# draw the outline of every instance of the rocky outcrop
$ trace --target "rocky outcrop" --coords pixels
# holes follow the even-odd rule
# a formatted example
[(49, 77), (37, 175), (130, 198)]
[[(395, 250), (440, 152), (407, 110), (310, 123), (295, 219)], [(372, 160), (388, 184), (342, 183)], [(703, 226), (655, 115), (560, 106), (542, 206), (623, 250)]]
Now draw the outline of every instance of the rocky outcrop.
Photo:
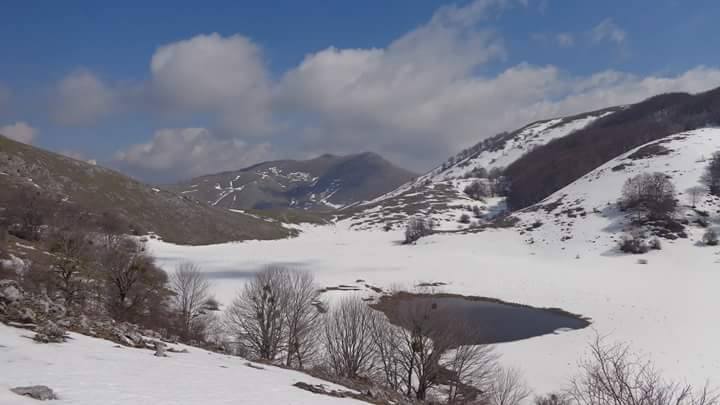
[(49, 387), (41, 385), (36, 386), (18, 387), (10, 389), (12, 392), (18, 395), (25, 396), (41, 401), (52, 400), (58, 399), (57, 395)]

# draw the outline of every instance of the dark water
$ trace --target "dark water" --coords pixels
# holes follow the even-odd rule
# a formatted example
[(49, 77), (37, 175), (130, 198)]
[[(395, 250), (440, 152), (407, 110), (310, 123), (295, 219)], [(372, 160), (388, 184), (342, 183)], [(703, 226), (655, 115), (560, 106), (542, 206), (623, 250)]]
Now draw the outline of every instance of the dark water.
[(432, 312), (443, 318), (451, 318), (452, 322), (462, 323), (470, 332), (468, 340), (461, 344), (489, 344), (515, 341), (553, 333), (559, 329), (583, 329), (591, 324), (586, 318), (557, 309), (536, 308), (487, 299), (451, 296), (406, 295), (401, 297), (396, 297), (383, 302), (378, 308), (385, 313), (392, 322), (405, 327), (402, 314), (419, 307), (433, 307)]

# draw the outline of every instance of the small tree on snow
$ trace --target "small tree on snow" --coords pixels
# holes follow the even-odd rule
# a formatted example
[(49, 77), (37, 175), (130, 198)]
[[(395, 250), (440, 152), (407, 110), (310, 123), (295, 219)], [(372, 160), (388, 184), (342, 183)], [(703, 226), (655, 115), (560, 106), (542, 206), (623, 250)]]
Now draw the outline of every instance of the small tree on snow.
[(700, 200), (700, 199), (705, 191), (704, 187), (696, 186), (688, 189), (687, 188), (687, 192), (689, 199), (689, 201), (693, 209), (694, 208), (695, 208)]
[(476, 180), (464, 188), (463, 192), (471, 198), (475, 200), (481, 200), (491, 195), (491, 191), (487, 184), (483, 182)]
[(677, 205), (674, 186), (665, 174), (658, 172), (653, 173), (642, 173), (627, 180), (623, 186), (620, 204), (626, 209), (646, 211), (649, 216), (655, 218), (661, 218), (666, 217), (673, 213)]
[(413, 243), (425, 236), (432, 234), (433, 226), (432, 219), (428, 218), (414, 217), (409, 220), (406, 226), (405, 237), (405, 243), (408, 244)]
[(704, 174), (701, 179), (701, 181), (709, 190), (711, 195), (720, 196), (720, 152), (715, 152), (712, 156)]
[(718, 235), (716, 231), (712, 229), (708, 229), (703, 236), (703, 243), (709, 246), (716, 246), (718, 245), (720, 241)]

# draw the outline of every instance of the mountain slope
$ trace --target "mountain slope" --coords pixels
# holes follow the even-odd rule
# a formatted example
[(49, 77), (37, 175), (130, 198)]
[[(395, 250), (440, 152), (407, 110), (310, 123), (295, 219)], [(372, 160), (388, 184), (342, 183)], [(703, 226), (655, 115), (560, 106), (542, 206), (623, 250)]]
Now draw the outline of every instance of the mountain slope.
[(504, 173), (512, 185), (508, 198), (508, 204), (516, 210), (536, 203), (611, 159), (636, 147), (672, 134), (720, 123), (720, 87), (710, 91), (693, 95), (682, 93), (662, 94), (630, 106), (614, 114), (599, 120), (583, 129), (549, 143), (545, 146), (531, 151), (508, 166)]
[[(39, 193), (48, 198), (90, 213), (96, 218), (107, 212), (118, 215), (127, 225), (126, 231), (138, 233), (155, 232), (169, 242), (192, 244), (204, 244), (247, 239), (269, 239), (286, 237), (292, 233), (278, 224), (247, 215), (216, 209), (171, 192), (153, 188), (110, 170), (49, 152), (0, 136), (0, 191), (0, 207), (7, 207), (11, 204), (24, 204), (18, 197), (23, 192)], [(48, 207), (53, 211), (59, 207)]]
[(125, 405), (146, 404), (166, 405), (193, 404), (219, 405), (224, 404), (254, 404), (277, 405), (296, 404), (309, 405), (332, 404), (365, 404), (358, 400), (331, 397), (312, 393), (293, 386), (297, 382), (323, 386), (330, 390), (348, 391), (348, 389), (314, 378), (302, 373), (266, 365), (252, 364), (243, 358), (209, 352), (193, 347), (174, 345), (176, 350), (188, 350), (183, 353), (171, 353), (166, 357), (155, 357), (150, 350), (121, 347), (112, 342), (73, 333), (67, 342), (59, 344), (38, 344), (25, 337), (32, 332), (0, 325), (0, 363), (5, 371), (12, 367), (13, 373), (4, 373), (0, 382), (0, 403), (7, 405), (39, 403), (34, 400), (11, 393), (9, 388), (40, 384), (49, 386), (60, 397), (58, 403), (78, 405), (113, 404)]
[(386, 223), (397, 226), (403, 223), (408, 217), (416, 214), (431, 215), (442, 229), (449, 230), (469, 226), (458, 224), (458, 218), (470, 208), (477, 207), (485, 218), (505, 209), (502, 198), (490, 198), (479, 201), (470, 198), (462, 190), (479, 177), (488, 177), (477, 173), (503, 169), (530, 151), (587, 126), (599, 119), (622, 109), (624, 107), (614, 107), (569, 117), (539, 121), (509, 133), (503, 133), (491, 138), (484, 140), (452, 157), (441, 166), (394, 190), (366, 203), (361, 203), (343, 210), (344, 215), (353, 219), (357, 228), (375, 227)]
[(295, 160), (285, 160), (261, 163), (244, 169), (199, 177), (175, 185), (167, 186), (167, 188), (215, 206), (230, 209), (265, 209), (270, 208), (333, 209), (353, 203), (370, 199), (392, 190), (401, 184), (413, 178), (415, 174), (395, 166), (372, 152), (346, 156), (323, 155), (314, 159), (301, 161)]
[[(707, 128), (673, 134), (633, 149), (609, 161), (565, 187), (549, 196), (539, 203), (513, 214), (521, 221), (515, 226), (524, 236), (526, 242), (542, 248), (557, 251), (612, 253), (617, 250), (617, 245), (623, 233), (638, 230), (631, 214), (621, 211), (616, 204), (621, 195), (622, 188), (626, 180), (641, 173), (662, 172), (670, 178), (678, 193), (679, 207), (676, 217), (685, 225), (682, 231), (692, 243), (699, 240), (706, 229), (694, 224), (700, 217), (720, 211), (720, 200), (704, 191), (697, 203), (696, 208), (692, 210), (688, 189), (699, 186), (701, 177), (713, 152), (720, 151), (720, 128)], [(676, 241), (667, 243), (682, 243), (682, 237)]]

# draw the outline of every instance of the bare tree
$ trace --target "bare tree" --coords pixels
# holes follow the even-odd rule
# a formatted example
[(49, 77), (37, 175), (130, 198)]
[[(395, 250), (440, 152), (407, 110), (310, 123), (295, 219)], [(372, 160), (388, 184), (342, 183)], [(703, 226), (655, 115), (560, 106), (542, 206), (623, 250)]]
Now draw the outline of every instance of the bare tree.
[(319, 292), (312, 273), (304, 271), (285, 271), (285, 294), (283, 315), (285, 319), (287, 348), (286, 353), (286, 366), (296, 366), (301, 369), (312, 359), (317, 355), (319, 346), (317, 342), (321, 339), (322, 320), (320, 311), (316, 308)]
[(349, 378), (356, 378), (371, 371), (373, 367), (373, 358), (374, 350), (372, 337), (373, 323), (376, 316), (371, 308), (358, 297), (344, 297), (329, 312), (325, 325), (325, 345), (328, 363), (337, 375)]
[(372, 332), (371, 334), (379, 378), (382, 384), (391, 389), (398, 392), (403, 392), (403, 374), (404, 366), (403, 357), (400, 352), (402, 342), (401, 338), (402, 334), (398, 327), (392, 324), (379, 312), (374, 318), (372, 326)]
[(246, 283), (243, 289), (228, 308), (226, 315), (226, 324), (230, 331), (238, 338), (241, 345), (249, 354), (259, 359), (270, 361), (276, 360), (286, 344), (285, 337), (286, 318), (283, 313), (286, 298), (284, 292), (286, 280), (285, 269), (277, 267), (267, 267)]
[(705, 192), (705, 188), (699, 186), (695, 186), (687, 189), (686, 191), (689, 197), (689, 203), (690, 201), (692, 207), (695, 208), (700, 200), (702, 196)]
[(199, 324), (199, 318), (205, 313), (204, 309), (207, 302), (210, 297), (210, 284), (205, 275), (201, 273), (198, 266), (190, 262), (186, 262), (179, 265), (175, 272), (170, 275), (169, 279), (170, 289), (174, 292), (173, 301), (179, 315), (181, 337), (184, 339), (190, 339), (196, 330)]
[(621, 205), (627, 209), (646, 211), (649, 216), (654, 217), (666, 217), (674, 212), (677, 204), (675, 197), (675, 189), (672, 183), (664, 173), (656, 172), (654, 173), (642, 173), (627, 180), (624, 185), (622, 191)]
[(695, 390), (690, 385), (666, 382), (650, 362), (639, 357), (632, 353), (627, 345), (619, 344), (606, 344), (601, 337), (597, 337), (590, 347), (590, 357), (580, 363), (582, 373), (573, 380), (569, 393), (572, 400), (579, 405), (603, 405), (607, 404), (624, 405), (718, 405), (718, 397), (706, 387), (701, 390)]
[[(491, 385), (497, 366), (497, 357), (491, 346), (481, 345), (464, 345), (456, 348), (442, 358), (441, 366), (450, 373), (447, 383), (448, 391), (448, 404), (455, 404), (466, 403), (476, 399), (479, 391), (487, 391)], [(472, 336), (471, 328), (455, 321), (458, 331), (455, 338), (464, 341)]]
[(523, 380), (521, 374), (517, 370), (510, 368), (506, 368), (498, 371), (494, 378), (488, 393), (488, 403), (491, 405), (518, 405), (524, 402), (531, 394), (531, 392)]
[(478, 180), (477, 179), (464, 188), (463, 192), (469, 197), (475, 200), (481, 200), (491, 196), (492, 192), (490, 186), (486, 182)]
[(431, 218), (415, 217), (409, 219), (406, 226), (405, 237), (405, 243), (410, 244), (415, 242), (421, 238), (428, 235), (432, 234), (433, 230), (433, 223)]
[(707, 167), (706, 170), (701, 179), (701, 183), (703, 183), (709, 190), (710, 194), (717, 196), (720, 195), (720, 152), (715, 152), (712, 156), (710, 162)]
[(85, 285), (90, 277), (93, 265), (92, 260), (92, 244), (86, 233), (74, 228), (65, 228), (55, 230), (50, 237), (49, 244), (49, 250), (53, 255), (53, 263), (51, 269), (55, 286), (62, 296), (67, 309), (71, 310), (72, 306), (81, 298)]

